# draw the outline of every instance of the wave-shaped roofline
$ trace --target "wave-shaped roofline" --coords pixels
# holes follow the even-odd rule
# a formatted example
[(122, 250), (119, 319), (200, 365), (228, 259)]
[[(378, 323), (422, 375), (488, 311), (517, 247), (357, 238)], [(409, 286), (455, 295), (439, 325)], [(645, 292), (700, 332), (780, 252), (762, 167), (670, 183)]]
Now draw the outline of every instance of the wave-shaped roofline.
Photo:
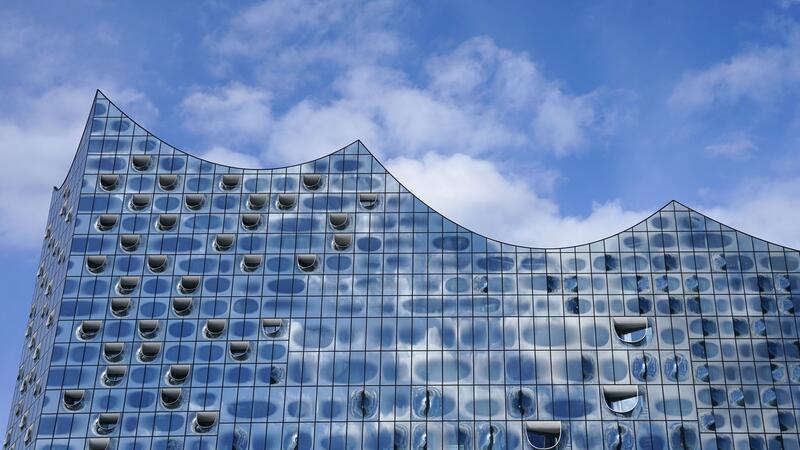
[[(475, 235), (502, 245), (507, 245), (519, 248), (541, 251), (560, 251), (582, 247), (587, 247), (621, 235), (627, 232), (632, 232), (636, 228), (665, 211), (671, 212), (683, 209), (687, 212), (719, 224), (722, 229), (726, 228), (732, 231), (773, 246), (781, 247), (789, 251), (800, 252), (800, 250), (780, 244), (775, 243), (740, 230), (708, 216), (674, 199), (669, 201), (663, 206), (636, 223), (618, 232), (584, 243), (574, 245), (545, 247), (538, 247), (516, 244), (504, 241), (467, 228), (435, 209), (409, 189), (388, 170), (383, 164), (366, 146), (359, 138), (349, 144), (325, 155), (301, 163), (269, 168), (250, 168), (234, 166), (205, 159), (170, 144), (165, 140), (157, 136), (126, 113), (98, 88), (92, 102), (84, 131), (68, 173), (72, 171), (77, 161), (81, 146), (91, 125), (92, 114), (97, 100), (102, 99), (118, 110), (122, 116), (126, 118), (149, 135), (178, 152), (190, 157), (218, 166), (239, 171), (266, 171), (286, 169), (306, 165), (332, 156), (343, 151), (353, 145), (360, 145), (387, 174), (397, 181), (401, 188), (409, 193), (433, 212), (456, 225), (457, 227)], [(60, 190), (68, 178), (67, 174), (61, 186), (53, 189)]]

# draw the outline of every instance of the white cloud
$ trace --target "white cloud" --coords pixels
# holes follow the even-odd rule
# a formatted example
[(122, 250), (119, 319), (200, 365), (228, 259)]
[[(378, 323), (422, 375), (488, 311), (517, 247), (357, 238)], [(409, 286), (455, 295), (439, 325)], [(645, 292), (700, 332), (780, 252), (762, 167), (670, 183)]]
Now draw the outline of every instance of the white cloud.
[(181, 109), (185, 125), (189, 130), (215, 138), (228, 140), (225, 144), (234, 143), (247, 143), (266, 139), (271, 123), (270, 95), (266, 91), (236, 82), (224, 86), (206, 91), (195, 90), (184, 99), (181, 104)]
[(777, 244), (800, 249), (800, 236), (797, 225), (800, 220), (800, 180), (795, 177), (760, 179), (751, 180), (736, 187), (729, 198), (721, 205), (715, 206), (699, 207), (698, 210), (736, 229), (752, 234), (756, 237), (768, 240)]
[(669, 100), (670, 105), (679, 109), (694, 110), (706, 107), (718, 102), (734, 102), (745, 99), (761, 102), (773, 99), (788, 89), (797, 89), (800, 84), (800, 31), (793, 28), (788, 31), (783, 44), (767, 47), (756, 47), (737, 54), (726, 60), (701, 71), (685, 74), (675, 87)]
[[(0, 223), (0, 234), (7, 243), (20, 247), (39, 246), (45, 225), (52, 187), (60, 185), (65, 177), (78, 145), (95, 91), (95, 85), (62, 85), (37, 93), (24, 91), (8, 96), (6, 100), (16, 105), (13, 114), (0, 114), (0, 148), (4, 149), (4, 162), (0, 167), (0, 215), (3, 219)], [(157, 115), (158, 111), (140, 92), (127, 89), (116, 89), (112, 87), (104, 92), (139, 118), (146, 120)]]
[(387, 161), (387, 167), (406, 187), (439, 212), (467, 228), (496, 239), (515, 244), (548, 247), (580, 244), (603, 238), (634, 225), (654, 211), (627, 211), (616, 201), (593, 205), (591, 214), (582, 217), (562, 215), (555, 201), (541, 194), (553, 181), (554, 174), (543, 171), (533, 171), (524, 180), (505, 173), (491, 162), (463, 154), (445, 155), (430, 152), (419, 159), (400, 157)]
[(704, 148), (705, 153), (710, 156), (719, 157), (723, 157), (741, 161), (751, 158), (754, 153), (758, 151), (758, 146), (746, 134), (740, 133), (736, 133), (727, 136), (720, 142), (714, 143), (709, 145)]
[(260, 159), (252, 155), (236, 151), (220, 146), (216, 146), (209, 149), (209, 150), (198, 155), (198, 157), (220, 164), (241, 168), (252, 169), (257, 169), (261, 168), (261, 164)]

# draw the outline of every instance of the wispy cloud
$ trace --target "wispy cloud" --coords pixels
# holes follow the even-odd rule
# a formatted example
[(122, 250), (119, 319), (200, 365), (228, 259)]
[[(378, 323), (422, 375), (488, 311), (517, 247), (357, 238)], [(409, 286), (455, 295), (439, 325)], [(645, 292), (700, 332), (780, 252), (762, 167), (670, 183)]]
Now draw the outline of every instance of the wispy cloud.
[(721, 141), (706, 146), (704, 150), (707, 155), (715, 157), (722, 157), (741, 161), (749, 159), (758, 151), (758, 147), (747, 134), (739, 133), (735, 133), (724, 137)]
[(716, 103), (734, 102), (746, 99), (757, 102), (764, 102), (773, 99), (789, 90), (796, 90), (800, 85), (800, 32), (796, 26), (790, 26), (781, 44), (772, 46), (761, 46), (750, 48), (704, 70), (686, 73), (675, 87), (669, 100), (670, 105), (678, 109), (691, 111), (708, 107)]

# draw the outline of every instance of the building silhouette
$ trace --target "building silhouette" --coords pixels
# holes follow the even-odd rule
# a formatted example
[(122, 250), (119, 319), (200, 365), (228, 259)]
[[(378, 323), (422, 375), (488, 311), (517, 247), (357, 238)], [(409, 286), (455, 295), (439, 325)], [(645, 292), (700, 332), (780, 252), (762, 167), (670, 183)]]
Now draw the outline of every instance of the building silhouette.
[(800, 256), (797, 251), (741, 233), (673, 201), (631, 228), (604, 239), (572, 247), (540, 249), (512, 245), (478, 235), (441, 216), (403, 187), (358, 141), (325, 157), (294, 166), (263, 170), (233, 168), (188, 155), (151, 135), (98, 92), (76, 155), (66, 179), (53, 194), (4, 448), (27, 449), (635, 449), (799, 449), (796, 407), (800, 407), (800, 342), (795, 314), (800, 308)]

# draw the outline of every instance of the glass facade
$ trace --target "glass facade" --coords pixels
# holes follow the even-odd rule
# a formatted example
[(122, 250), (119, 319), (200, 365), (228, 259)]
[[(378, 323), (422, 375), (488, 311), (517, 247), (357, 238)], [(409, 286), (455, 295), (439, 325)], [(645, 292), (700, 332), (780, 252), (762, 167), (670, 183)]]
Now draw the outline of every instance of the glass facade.
[(587, 245), (548, 249), (513, 246), (470, 232), (432, 210), (397, 182), (359, 141), (307, 164), (268, 170), (238, 169), (194, 158), (147, 133), (98, 92), (76, 158), (62, 187), (54, 192), (5, 448), (68, 449), (484, 449), (799, 449), (796, 404), (800, 406), (800, 340), (796, 315), (800, 308), (800, 256), (798, 252), (737, 232), (674, 201), (628, 230)]

